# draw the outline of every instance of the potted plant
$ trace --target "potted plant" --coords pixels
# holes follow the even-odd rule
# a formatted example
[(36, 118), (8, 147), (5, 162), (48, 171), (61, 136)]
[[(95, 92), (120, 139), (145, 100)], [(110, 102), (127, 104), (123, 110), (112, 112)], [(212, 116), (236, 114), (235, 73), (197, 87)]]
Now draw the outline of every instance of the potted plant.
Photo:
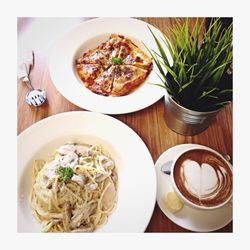
[[(166, 123), (170, 128), (178, 133), (185, 135), (192, 135), (197, 134), (203, 131), (209, 126), (220, 109), (232, 101), (232, 77), (230, 69), (232, 69), (232, 24), (223, 30), (219, 17), (211, 21), (207, 29), (204, 29), (204, 24), (197, 19), (194, 26), (193, 30), (189, 31), (189, 20), (187, 19), (181, 25), (178, 21), (176, 25), (168, 30), (168, 36), (163, 33), (161, 38), (157, 37), (149, 27), (159, 51), (149, 50), (152, 57), (158, 70), (158, 75), (163, 83), (157, 85), (164, 87), (166, 89), (165, 102), (165, 111)], [(171, 57), (168, 56), (168, 51)]]

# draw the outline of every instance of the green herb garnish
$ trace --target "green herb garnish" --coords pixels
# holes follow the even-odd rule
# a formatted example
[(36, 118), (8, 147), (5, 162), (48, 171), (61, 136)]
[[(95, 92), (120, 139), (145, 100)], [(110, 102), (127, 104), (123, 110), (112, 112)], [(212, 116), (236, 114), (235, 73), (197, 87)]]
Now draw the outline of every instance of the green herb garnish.
[(118, 57), (112, 57), (111, 61), (113, 64), (118, 65), (122, 64), (122, 59)]
[(61, 165), (57, 171), (58, 174), (60, 175), (59, 180), (60, 181), (66, 182), (67, 181), (71, 179), (73, 175), (73, 171), (72, 168), (68, 167), (61, 167)]

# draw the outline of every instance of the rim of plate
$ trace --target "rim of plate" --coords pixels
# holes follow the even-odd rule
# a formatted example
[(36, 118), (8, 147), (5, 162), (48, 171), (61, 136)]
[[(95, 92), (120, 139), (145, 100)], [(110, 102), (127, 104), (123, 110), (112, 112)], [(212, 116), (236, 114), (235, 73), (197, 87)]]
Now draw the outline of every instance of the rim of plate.
[[(158, 50), (153, 37), (149, 31), (148, 26), (153, 30), (156, 35), (161, 36), (161, 32), (153, 26), (143, 21), (137, 19), (124, 17), (117, 18), (113, 17), (109, 18), (97, 18), (85, 21), (77, 25), (55, 42), (49, 53), (49, 69), (52, 81), (58, 91), (69, 101), (77, 106), (87, 110), (107, 114), (119, 114), (135, 112), (150, 106), (163, 97), (166, 91), (162, 88), (151, 83), (159, 83), (159, 78), (155, 72), (156, 66), (153, 61), (154, 66), (149, 76), (143, 84), (131, 93), (125, 96), (115, 97), (98, 95), (92, 92), (82, 84), (75, 71), (74, 62), (77, 56), (83, 50), (94, 48), (99, 44), (107, 39), (109, 34), (114, 33), (122, 34), (130, 38), (147, 53), (145, 46), (143, 49), (143, 43), (150, 49)], [(169, 52), (167, 50), (167, 55), (170, 61), (172, 60)]]
[[(118, 201), (115, 209), (110, 216), (107, 223), (94, 232), (145, 232), (153, 213), (156, 200), (156, 193), (157, 185), (153, 159), (147, 147), (138, 134), (124, 123), (110, 116), (98, 113), (86, 111), (73, 111), (61, 113), (51, 116), (39, 121), (28, 128), (18, 135), (18, 153), (17, 157), (18, 189), (18, 232), (28, 232), (39, 231), (40, 227), (39, 223), (33, 218), (31, 209), (28, 204), (28, 197), (31, 184), (28, 177), (31, 177), (31, 164), (34, 160), (44, 148), (54, 148), (54, 140), (65, 141), (65, 137), (74, 138), (78, 138), (96, 140), (107, 149), (118, 163), (117, 169), (118, 173)], [(130, 148), (128, 144), (134, 145)], [(145, 170), (143, 175), (140, 173)], [(60, 124), (64, 125), (60, 128)]]

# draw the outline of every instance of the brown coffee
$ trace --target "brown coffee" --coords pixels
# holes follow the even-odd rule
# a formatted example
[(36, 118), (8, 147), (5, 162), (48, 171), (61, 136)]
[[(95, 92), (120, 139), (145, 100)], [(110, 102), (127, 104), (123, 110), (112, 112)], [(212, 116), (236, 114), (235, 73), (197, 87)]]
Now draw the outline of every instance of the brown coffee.
[(175, 182), (177, 187), (182, 195), (191, 202), (199, 206), (208, 207), (212, 207), (217, 206), (223, 203), (228, 200), (232, 193), (232, 184), (233, 180), (232, 173), (231, 169), (226, 161), (218, 155), (210, 151), (201, 149), (195, 149), (186, 152), (179, 157), (175, 164), (173, 172)]

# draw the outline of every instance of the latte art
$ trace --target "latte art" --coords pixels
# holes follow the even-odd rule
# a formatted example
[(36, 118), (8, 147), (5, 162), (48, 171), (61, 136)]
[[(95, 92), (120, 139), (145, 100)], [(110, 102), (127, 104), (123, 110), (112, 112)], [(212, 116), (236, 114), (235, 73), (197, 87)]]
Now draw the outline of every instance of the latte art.
[(226, 162), (221, 158), (215, 154), (207, 150), (196, 149), (187, 152), (180, 156), (180, 157), (176, 162), (174, 169), (174, 177), (177, 187), (183, 196), (193, 203), (200, 206), (210, 207), (219, 205), (227, 200), (231, 196), (232, 190), (232, 172), (230, 168)]

